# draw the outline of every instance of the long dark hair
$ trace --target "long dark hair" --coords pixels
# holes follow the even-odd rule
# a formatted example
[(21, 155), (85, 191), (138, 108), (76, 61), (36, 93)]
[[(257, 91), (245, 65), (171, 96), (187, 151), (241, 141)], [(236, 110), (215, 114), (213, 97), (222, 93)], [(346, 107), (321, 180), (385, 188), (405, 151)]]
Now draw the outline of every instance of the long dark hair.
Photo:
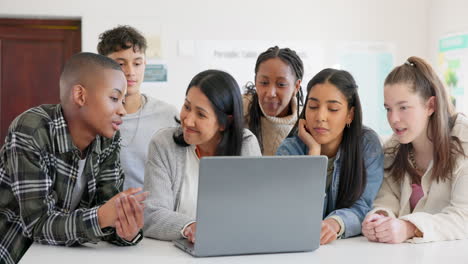
[[(433, 166), (431, 178), (439, 182), (440, 180), (444, 181), (451, 178), (455, 165), (457, 155), (465, 155), (464, 151), (458, 138), (450, 135), (452, 129), (455, 123), (457, 116), (452, 103), (445, 88), (435, 72), (429, 64), (422, 59), (417, 57), (409, 57), (406, 63), (395, 68), (387, 77), (385, 81), (385, 85), (400, 84), (408, 84), (412, 91), (420, 96), (427, 101), (431, 96), (435, 96), (435, 111), (429, 118), (429, 122), (427, 132), (427, 136), (433, 145)], [(412, 148), (412, 144), (397, 144), (395, 147), (386, 149), (385, 153), (395, 157), (391, 165), (384, 170), (389, 171), (395, 181), (400, 182), (403, 180), (406, 172), (410, 174), (413, 182), (420, 183), (420, 178), (418, 173), (409, 162), (409, 153)]]
[[(274, 46), (261, 53), (257, 59), (255, 66), (255, 80), (259, 69), (260, 64), (270, 59), (278, 58), (291, 67), (296, 78), (296, 80), (302, 80), (304, 72), (304, 67), (302, 61), (295, 51), (288, 48), (279, 48), (278, 46)], [(260, 147), (263, 153), (263, 143), (261, 123), (261, 118), (263, 114), (260, 108), (258, 97), (255, 88), (255, 86), (251, 81), (245, 86), (246, 94), (252, 94), (252, 101), (248, 110), (248, 121), (247, 126), (258, 139)], [(300, 106), (303, 106), (303, 95), (302, 88), (301, 86), (296, 94), (297, 104), (297, 114), (299, 117)]]
[[(229, 74), (225, 72), (217, 70), (206, 70), (196, 75), (191, 81), (186, 91), (186, 96), (192, 87), (198, 87), (201, 91), (209, 100), (215, 112), (219, 125), (225, 128), (221, 133), (221, 140), (217, 147), (216, 156), (238, 156), (241, 154), (243, 139), (243, 131), (242, 100), (239, 86), (233, 77)], [(180, 146), (188, 146), (183, 137), (182, 131), (178, 130), (173, 136), (175, 143)]]
[[(362, 145), (361, 140), (363, 131), (362, 118), (362, 109), (358, 92), (358, 87), (354, 79), (350, 73), (346, 71), (327, 68), (316, 74), (309, 82), (307, 86), (307, 92), (306, 103), (313, 87), (318, 84), (328, 83), (333, 85), (346, 97), (349, 111), (354, 106), (354, 117), (350, 125), (345, 127), (343, 133), (343, 137), (340, 146), (341, 153), (339, 158), (342, 160), (336, 208), (347, 208), (353, 205), (360, 197), (364, 191), (366, 184), (366, 173), (362, 151)], [(291, 131), (290, 135), (297, 135), (298, 127), (298, 121)], [(307, 107), (304, 107), (299, 118), (304, 119)]]

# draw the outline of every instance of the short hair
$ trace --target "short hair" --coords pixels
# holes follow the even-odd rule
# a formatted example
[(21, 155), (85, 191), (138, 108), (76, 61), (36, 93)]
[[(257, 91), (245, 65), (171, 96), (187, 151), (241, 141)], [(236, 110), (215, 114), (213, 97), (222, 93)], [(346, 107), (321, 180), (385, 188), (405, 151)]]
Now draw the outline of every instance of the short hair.
[(100, 41), (98, 44), (97, 49), (99, 54), (106, 56), (111, 53), (132, 48), (134, 52), (139, 51), (145, 54), (147, 47), (147, 43), (145, 38), (139, 31), (132, 27), (127, 25), (122, 25), (124, 26), (119, 26), (104, 32), (99, 36)]
[(82, 52), (73, 55), (65, 64), (60, 77), (60, 100), (64, 101), (69, 92), (69, 88), (75, 84), (85, 82), (90, 78), (97, 75), (99, 70), (108, 69), (122, 71), (120, 66), (118, 63), (111, 59), (102, 55), (97, 54), (88, 52)]

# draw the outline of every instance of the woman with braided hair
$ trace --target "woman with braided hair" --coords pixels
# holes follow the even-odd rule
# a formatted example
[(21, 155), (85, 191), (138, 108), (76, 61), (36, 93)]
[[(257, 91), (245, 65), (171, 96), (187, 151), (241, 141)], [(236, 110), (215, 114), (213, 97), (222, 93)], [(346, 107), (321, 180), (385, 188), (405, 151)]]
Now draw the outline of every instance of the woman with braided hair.
[(263, 155), (275, 155), (277, 149), (280, 144), (286, 137), (298, 119), (299, 114), (303, 104), (303, 96), (301, 88), (301, 84), (304, 72), (303, 63), (295, 51), (288, 48), (281, 48), (274, 46), (259, 55), (255, 67), (255, 83), (248, 83), (246, 86), (246, 93), (243, 98), (244, 108), (244, 117), (246, 128), (250, 129), (257, 138), (261, 147)]

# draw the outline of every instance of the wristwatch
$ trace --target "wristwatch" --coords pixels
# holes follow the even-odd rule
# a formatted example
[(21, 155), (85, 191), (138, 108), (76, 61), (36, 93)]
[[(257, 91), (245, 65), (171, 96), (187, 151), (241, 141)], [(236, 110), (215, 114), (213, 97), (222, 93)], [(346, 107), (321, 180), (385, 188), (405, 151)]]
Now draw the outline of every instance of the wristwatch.
[(123, 238), (121, 238), (124, 242), (125, 240), (125, 243), (130, 245), (131, 244), (135, 244), (140, 241), (142, 237), (142, 233), (140, 229), (140, 232), (130, 241), (127, 240)]

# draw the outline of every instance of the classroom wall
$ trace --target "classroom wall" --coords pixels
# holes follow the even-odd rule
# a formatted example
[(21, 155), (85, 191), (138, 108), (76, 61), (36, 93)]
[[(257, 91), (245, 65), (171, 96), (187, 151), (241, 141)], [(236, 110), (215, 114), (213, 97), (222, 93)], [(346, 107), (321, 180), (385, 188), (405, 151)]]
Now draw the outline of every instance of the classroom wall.
[[(250, 0), (227, 1), (213, 0), (183, 1), (173, 0), (124, 1), (120, 0), (108, 1), (85, 0), (77, 1), (49, 0), (37, 1), (14, 0), (0, 0), (0, 17), (37, 17), (82, 18), (82, 46), (84, 51), (96, 51), (98, 34), (118, 24), (130, 24), (136, 27), (152, 38), (154, 43), (158, 43), (158, 35), (162, 59), (167, 62), (169, 78), (168, 83), (162, 86), (145, 86), (145, 92), (180, 107), (183, 101), (186, 87), (192, 77), (199, 71), (193, 57), (182, 57), (178, 55), (178, 40), (311, 40), (324, 47), (323, 66), (331, 66), (336, 64), (336, 46), (344, 42), (383, 42), (395, 45), (395, 63), (400, 65), (409, 55), (416, 55), (425, 58), (429, 58), (429, 2), (425, 0), (355, 0), (351, 1), (343, 0), (320, 1), (316, 0), (267, 1), (261, 0), (254, 1)], [(436, 6), (444, 1), (433, 1)], [(252, 68), (252, 79), (254, 65), (245, 65)]]
[(438, 65), (438, 61), (439, 39), (447, 35), (457, 33), (468, 33), (468, 1), (464, 0), (430, 0), (429, 7), (429, 23), (428, 25), (430, 29), (429, 38), (429, 57), (432, 64), (436, 66)]

